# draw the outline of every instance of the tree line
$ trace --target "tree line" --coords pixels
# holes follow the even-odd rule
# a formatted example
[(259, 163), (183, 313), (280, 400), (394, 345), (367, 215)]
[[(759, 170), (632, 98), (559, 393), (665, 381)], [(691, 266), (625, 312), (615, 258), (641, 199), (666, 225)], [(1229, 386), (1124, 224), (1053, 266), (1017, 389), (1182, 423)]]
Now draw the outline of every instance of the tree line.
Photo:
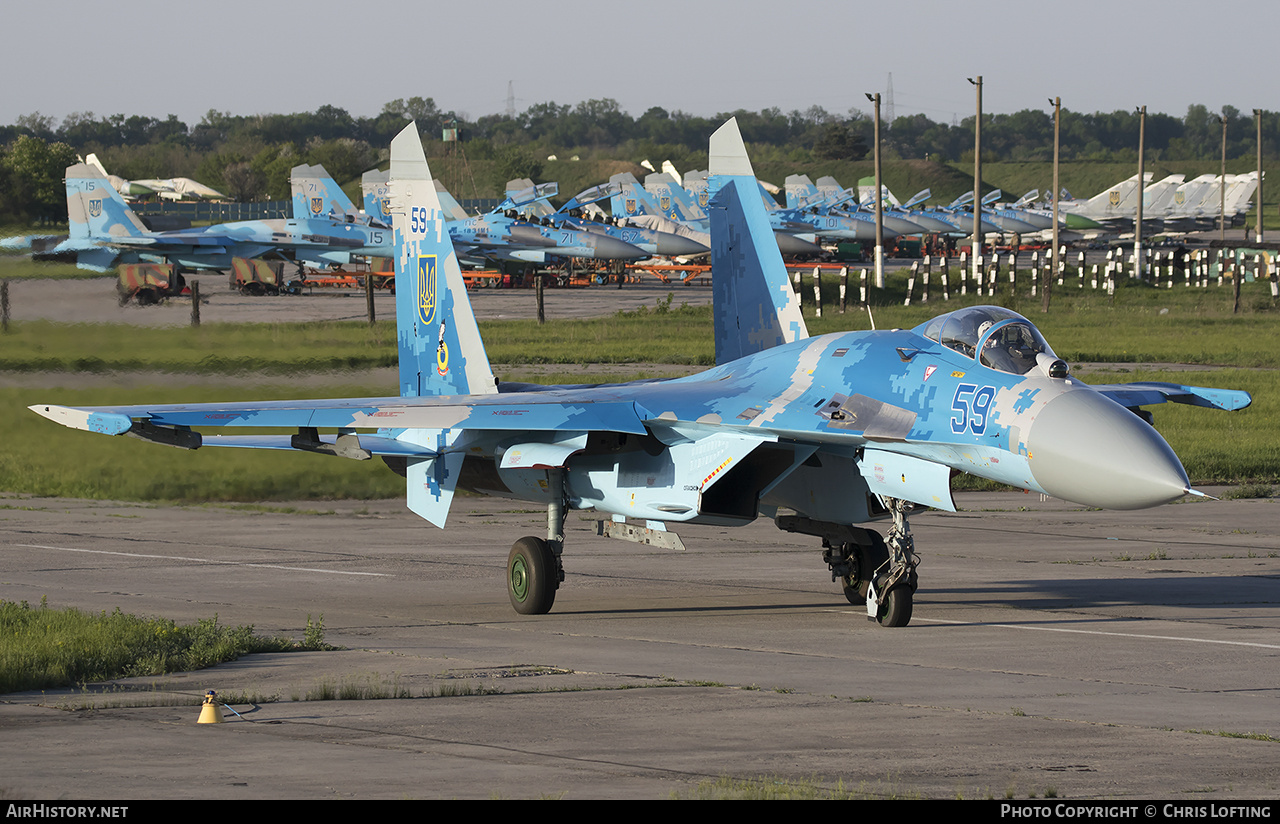
[[(874, 125), (869, 114), (855, 109), (839, 115), (817, 106), (785, 113), (778, 108), (720, 113), (706, 117), (654, 107), (635, 118), (607, 97), (568, 105), (540, 102), (513, 116), (492, 113), (472, 121), (457, 112), (441, 110), (432, 98), (414, 97), (387, 102), (376, 117), (357, 117), (334, 105), (294, 114), (237, 115), (211, 110), (193, 127), (170, 115), (163, 120), (139, 115), (74, 113), (59, 121), (35, 111), (0, 129), (0, 221), (64, 221), (63, 170), (79, 156), (96, 151), (110, 172), (129, 179), (191, 176), (241, 201), (288, 198), (288, 170), (301, 163), (321, 164), (342, 184), (386, 160), (389, 141), (410, 120), (418, 121), (429, 157), (458, 152), (491, 168), (495, 186), (515, 177), (537, 178), (549, 153), (615, 159), (668, 158), (682, 168), (706, 168), (706, 139), (725, 119), (735, 115), (754, 156), (786, 161), (861, 160), (871, 152)], [(1146, 115), (1146, 157), (1151, 162), (1182, 160), (1216, 161), (1221, 157), (1225, 122), (1227, 158), (1252, 157), (1256, 150), (1255, 117), (1228, 106), (1215, 113), (1196, 103), (1181, 117), (1158, 113)], [(887, 160), (927, 160), (942, 163), (972, 163), (974, 116), (946, 124), (916, 113), (882, 124), (882, 156)], [(1066, 161), (1137, 162), (1138, 113), (1133, 111), (1083, 113), (1063, 109), (1061, 121), (1062, 158)], [(1053, 117), (1051, 111), (1025, 110), (1010, 114), (983, 114), (983, 161), (1047, 162), (1053, 158)], [(1280, 153), (1280, 112), (1262, 113), (1263, 151), (1268, 156)], [(446, 129), (458, 142), (444, 141)]]

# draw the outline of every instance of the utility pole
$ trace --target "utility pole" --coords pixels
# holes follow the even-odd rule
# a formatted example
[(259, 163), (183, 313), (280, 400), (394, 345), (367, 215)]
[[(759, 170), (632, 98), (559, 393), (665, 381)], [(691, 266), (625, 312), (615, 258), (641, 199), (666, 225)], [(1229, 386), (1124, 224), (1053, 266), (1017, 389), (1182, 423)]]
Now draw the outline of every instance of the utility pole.
[(1060, 97), (1056, 97), (1049, 101), (1054, 107), (1054, 154), (1052, 202), (1053, 206), (1052, 251), (1052, 264), (1050, 272), (1044, 279), (1042, 291), (1042, 312), (1049, 313), (1051, 286), (1060, 266), (1059, 225), (1059, 165), (1060, 143)]
[(874, 145), (875, 201), (876, 240), (875, 253), (875, 283), (877, 288), (883, 289), (885, 285), (883, 262), (883, 207), (880, 146), (881, 146), (880, 128), (881, 122), (881, 95), (866, 93), (866, 98), (874, 103)]
[(1257, 167), (1258, 180), (1256, 192), (1256, 239), (1259, 244), (1264, 241), (1262, 196), (1263, 192), (1262, 145), (1262, 109), (1254, 109), (1256, 123)]
[(971, 253), (972, 269), (972, 279), (976, 282), (980, 281), (981, 231), (981, 131), (982, 109), (982, 75), (975, 78), (966, 78), (976, 87), (977, 107), (977, 116), (975, 122), (975, 138), (973, 220), (974, 222)]
[(1225, 245), (1225, 230), (1226, 226), (1225, 203), (1225, 179), (1226, 157), (1227, 123), (1225, 116), (1219, 117), (1222, 124), (1222, 139), (1221, 162), (1220, 189), (1220, 239)]
[(1135, 260), (1134, 264), (1136, 276), (1141, 279), (1145, 274), (1142, 253), (1142, 239), (1145, 192), (1145, 170), (1144, 161), (1146, 105), (1137, 109), (1140, 121), (1138, 156), (1139, 165), (1138, 176), (1138, 186), (1139, 190), (1135, 226), (1135, 243), (1134, 250)]

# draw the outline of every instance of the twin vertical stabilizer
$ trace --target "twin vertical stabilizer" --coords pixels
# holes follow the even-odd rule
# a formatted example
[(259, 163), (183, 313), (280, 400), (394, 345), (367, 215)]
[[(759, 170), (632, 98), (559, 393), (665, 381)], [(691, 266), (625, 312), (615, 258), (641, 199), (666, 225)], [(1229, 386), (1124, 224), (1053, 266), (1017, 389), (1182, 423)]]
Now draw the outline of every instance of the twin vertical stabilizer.
[(408, 396), (486, 394), (497, 392), (496, 383), (478, 329), (415, 124), (408, 125), (391, 143), (390, 201), (395, 237), (396, 265), (397, 324), (399, 347), (400, 395)]
[(716, 364), (722, 364), (782, 344), (809, 337), (797, 296), (793, 291), (735, 119), (731, 119), (710, 137), (709, 193)]

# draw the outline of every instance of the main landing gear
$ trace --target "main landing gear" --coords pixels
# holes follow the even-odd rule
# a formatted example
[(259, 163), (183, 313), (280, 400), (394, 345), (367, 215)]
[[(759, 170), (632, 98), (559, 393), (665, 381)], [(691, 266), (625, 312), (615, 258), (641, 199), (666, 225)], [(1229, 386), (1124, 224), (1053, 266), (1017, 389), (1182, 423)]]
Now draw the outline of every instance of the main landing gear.
[(558, 468), (549, 471), (549, 485), (554, 495), (548, 506), (547, 538), (524, 537), (515, 542), (508, 556), (507, 569), (507, 585), (510, 602), (517, 613), (529, 615), (545, 614), (551, 611), (559, 585), (565, 579), (561, 558), (564, 539), (564, 526), (567, 510), (564, 494), (563, 470)]
[(918, 585), (917, 567), (919, 560), (914, 551), (914, 545), (906, 516), (913, 508), (912, 503), (898, 499), (884, 499), (894, 520), (886, 539), (871, 530), (849, 527), (834, 529), (823, 539), (823, 558), (831, 568), (833, 579), (840, 582), (846, 598), (851, 604), (866, 605), (868, 618), (886, 627), (904, 627), (908, 625), (913, 612), (913, 597)]

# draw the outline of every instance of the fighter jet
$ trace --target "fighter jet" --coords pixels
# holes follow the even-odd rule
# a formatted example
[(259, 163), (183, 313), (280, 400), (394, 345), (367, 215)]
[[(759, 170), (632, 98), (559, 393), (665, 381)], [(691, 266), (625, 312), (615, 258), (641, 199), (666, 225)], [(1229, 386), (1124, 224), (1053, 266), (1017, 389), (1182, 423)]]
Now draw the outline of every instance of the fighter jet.
[(1059, 213), (1065, 213), (1067, 228), (1072, 229), (1082, 229), (1095, 228), (1080, 224), (1075, 218), (1084, 218), (1095, 224), (1101, 224), (1104, 228), (1121, 231), (1131, 228), (1136, 215), (1137, 200), (1141, 191), (1154, 177), (1153, 173), (1147, 172), (1140, 187), (1137, 173), (1085, 201), (1059, 199)]
[[(709, 246), (709, 223), (701, 209), (690, 214), (703, 213), (702, 219), (681, 219), (678, 208), (672, 208), (669, 202), (665, 205), (652, 195), (629, 173), (619, 173), (610, 177), (610, 183), (616, 183), (620, 190), (611, 197), (611, 212), (622, 225), (635, 225), (680, 235)], [(818, 255), (823, 251), (816, 243), (808, 225), (789, 225), (771, 214), (771, 220), (775, 233), (775, 241), (783, 255), (806, 256)]]
[[(769, 226), (753, 170), (735, 120), (730, 120), (710, 137), (710, 196), (716, 365), (702, 373), (675, 379), (589, 387), (499, 385), (488, 362), (414, 123), (392, 140), (390, 195), (395, 230), (400, 393), (398, 397), (72, 408), (38, 403), (30, 410), (72, 428), (195, 449), (213, 446), (304, 451), (361, 460), (378, 456), (405, 476), (409, 509), (444, 528), (458, 488), (533, 501), (548, 507), (547, 535), (518, 539), (507, 556), (509, 601), (520, 614), (548, 613), (564, 580), (564, 523), (569, 509), (593, 509), (611, 518), (600, 523), (601, 534), (669, 546), (683, 545), (667, 526), (692, 523), (738, 526), (768, 516), (783, 530), (814, 536), (845, 597), (885, 626), (905, 626), (912, 617), (918, 559), (907, 516), (917, 506), (954, 511), (949, 478), (958, 471), (1089, 506), (1124, 510), (1155, 506), (1195, 493), (1179, 460), (1137, 408), (1167, 401), (1236, 410), (1251, 402), (1247, 393), (1155, 383), (1091, 387), (1072, 377), (1030, 320), (999, 306), (975, 306), (944, 314), (912, 330), (854, 331), (810, 337)], [(892, 522), (886, 537), (863, 525), (881, 519)], [(240, 427), (275, 429), (282, 434), (232, 434)]]
[(99, 169), (107, 178), (113, 187), (127, 200), (156, 194), (156, 190), (135, 181), (130, 181), (118, 176), (108, 173), (95, 153), (91, 153), (82, 161)]
[(480, 242), (486, 234), (504, 228), (511, 232), (536, 233), (540, 238), (541, 248), (518, 251), (495, 249), (488, 253), (507, 255), (512, 259), (543, 264), (550, 257), (605, 260), (634, 260), (647, 257), (652, 253), (607, 232), (591, 230), (565, 222), (523, 214), (542, 206), (550, 209), (546, 202), (558, 193), (558, 183), (532, 185), (532, 181), (520, 181), (529, 185), (521, 189), (508, 191), (506, 199), (492, 212), (479, 218), (468, 219), (449, 224), (450, 232), (456, 242)]
[[(587, 215), (588, 207), (613, 197), (621, 188), (615, 183), (604, 183), (580, 192), (558, 209), (554, 209), (544, 200), (520, 210), (527, 218), (555, 228), (590, 232), (606, 235), (634, 246), (649, 254), (667, 257), (691, 257), (709, 254), (709, 247), (691, 238), (675, 233), (615, 222), (597, 208), (596, 215)], [(533, 182), (528, 180), (507, 182), (508, 195)]]
[(292, 214), (294, 218), (323, 218), (345, 223), (376, 224), (384, 228), (390, 228), (390, 222), (383, 222), (360, 210), (356, 206), (321, 165), (310, 165), (302, 164), (291, 169), (290, 180), (292, 203)]
[[(537, 227), (499, 215), (490, 220), (487, 216), (475, 216), (467, 213), (437, 179), (433, 184), (443, 213), (445, 224), (460, 259), (472, 266), (484, 266), (496, 259), (514, 259), (510, 254), (546, 248), (555, 245)], [(389, 171), (375, 170), (366, 171), (361, 178), (365, 212), (374, 222), (391, 225)]]
[[(785, 181), (788, 212), (788, 219), (809, 222), (819, 235), (848, 239), (876, 240), (874, 206), (870, 212), (859, 209), (858, 193), (851, 189), (840, 189), (832, 177), (824, 177), (834, 188), (823, 189), (816, 185), (805, 175), (789, 175)], [(882, 213), (883, 237), (889, 239), (905, 235), (917, 235), (925, 233), (925, 228), (913, 220), (890, 213)]]
[(54, 248), (54, 254), (75, 254), (79, 268), (103, 271), (123, 262), (168, 262), (192, 269), (230, 269), (232, 257), (253, 258), (269, 255), (322, 265), (348, 264), (352, 256), (391, 256), (391, 232), (385, 228), (322, 218), (301, 218), (235, 222), (163, 232), (149, 231), (99, 169), (85, 164), (76, 164), (66, 169), (69, 236)]
[(165, 179), (126, 180), (118, 176), (109, 174), (95, 154), (91, 153), (83, 162), (100, 170), (118, 192), (125, 198), (146, 197), (154, 194), (165, 200), (226, 200), (227, 196), (191, 178), (181, 177)]

